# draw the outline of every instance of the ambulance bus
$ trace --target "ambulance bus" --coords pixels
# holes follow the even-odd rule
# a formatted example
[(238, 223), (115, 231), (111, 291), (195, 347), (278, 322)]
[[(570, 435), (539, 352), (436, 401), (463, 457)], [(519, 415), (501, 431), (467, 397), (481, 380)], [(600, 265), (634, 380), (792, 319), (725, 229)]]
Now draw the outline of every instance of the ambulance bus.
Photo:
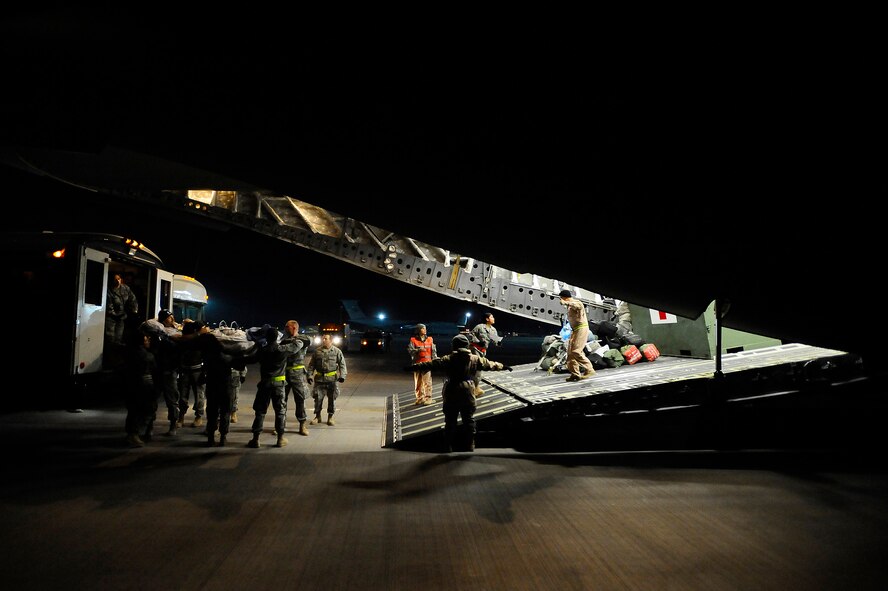
[(8, 349), (13, 352), (8, 360), (14, 368), (15, 397), (5, 407), (59, 406), (66, 408), (104, 396), (110, 382), (119, 391), (119, 380), (114, 379), (124, 360), (124, 347), (105, 336), (108, 291), (118, 274), (135, 294), (137, 309), (124, 320), (125, 341), (147, 319), (154, 318), (161, 309), (170, 309), (180, 324), (185, 318), (205, 321), (206, 289), (196, 279), (167, 271), (160, 257), (137, 240), (111, 234), (44, 231), (40, 232), (0, 232), (0, 265), (7, 275), (1, 290)]

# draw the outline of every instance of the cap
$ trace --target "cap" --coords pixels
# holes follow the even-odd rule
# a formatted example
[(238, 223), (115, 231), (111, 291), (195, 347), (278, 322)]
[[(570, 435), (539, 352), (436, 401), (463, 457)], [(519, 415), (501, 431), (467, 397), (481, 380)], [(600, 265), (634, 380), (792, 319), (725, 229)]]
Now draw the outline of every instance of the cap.
[(468, 337), (464, 335), (460, 334), (453, 337), (452, 342), (452, 346), (454, 350), (461, 348), (469, 348), (470, 343)]
[(572, 292), (566, 289), (564, 289), (559, 293), (559, 297), (564, 298), (568, 298), (573, 297), (573, 296)]
[(173, 315), (169, 310), (165, 309), (161, 309), (158, 313), (157, 318), (158, 321), (163, 322), (166, 318), (171, 316)]

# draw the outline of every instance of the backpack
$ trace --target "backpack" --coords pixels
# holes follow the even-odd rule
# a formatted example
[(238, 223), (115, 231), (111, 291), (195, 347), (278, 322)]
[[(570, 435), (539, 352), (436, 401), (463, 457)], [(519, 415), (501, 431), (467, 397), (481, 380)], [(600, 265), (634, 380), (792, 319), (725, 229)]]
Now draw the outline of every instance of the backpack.
[(620, 352), (625, 359), (627, 363), (631, 365), (636, 363), (642, 359), (642, 355), (638, 349), (635, 345), (627, 345), (620, 348)]
[(640, 351), (645, 359), (648, 361), (653, 361), (657, 359), (660, 355), (658, 348), (652, 343), (643, 344), (640, 348)]
[(644, 338), (637, 334), (629, 332), (620, 337), (619, 340), (623, 345), (634, 345), (637, 347), (639, 347), (645, 343)]
[(611, 367), (617, 368), (621, 366), (625, 363), (625, 359), (620, 351), (616, 349), (608, 349), (602, 356), (603, 361)]

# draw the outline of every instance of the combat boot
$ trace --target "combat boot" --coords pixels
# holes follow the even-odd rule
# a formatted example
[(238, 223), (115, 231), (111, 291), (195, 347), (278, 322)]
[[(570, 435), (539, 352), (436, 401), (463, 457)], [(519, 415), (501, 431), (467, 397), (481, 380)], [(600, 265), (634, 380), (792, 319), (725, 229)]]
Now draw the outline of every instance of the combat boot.
[(237, 423), (238, 421), (237, 412), (235, 411), (231, 413), (230, 418), (230, 422), (233, 423)]
[(311, 420), (309, 424), (311, 425), (315, 425), (320, 423), (321, 421), (320, 415), (315, 415)]
[(177, 427), (184, 427), (184, 412), (179, 418), (176, 423)]
[(142, 441), (145, 442), (149, 442), (153, 440), (153, 435), (152, 431), (148, 430), (141, 436)]
[(192, 427), (201, 427), (204, 423), (202, 415), (197, 417), (196, 416), (192, 424)]
[(127, 444), (131, 447), (135, 448), (144, 446), (144, 441), (140, 438), (138, 434), (128, 434), (126, 440)]
[(164, 435), (171, 437), (176, 436), (177, 434), (177, 421), (173, 420), (175, 421), (170, 421), (170, 426), (169, 431)]
[(332, 414), (330, 415), (328, 415), (327, 425), (330, 426), (334, 426), (335, 424), (335, 422)]
[(215, 441), (214, 434), (208, 434), (207, 437), (207, 447), (211, 447), (215, 445)]
[(218, 444), (221, 448), (222, 447), (226, 446), (227, 440), (226, 442), (227, 437), (226, 434), (220, 434), (220, 439)]
[(260, 447), (259, 438), (259, 434), (254, 434), (251, 440), (248, 442), (247, 447), (252, 448), (258, 448)]
[(281, 448), (287, 445), (288, 441), (287, 440), (282, 433), (277, 435), (277, 441), (275, 445), (276, 447)]
[(309, 432), (305, 426), (305, 421), (303, 420), (304, 421), (299, 421), (299, 427), (298, 434), (304, 436), (308, 436)]

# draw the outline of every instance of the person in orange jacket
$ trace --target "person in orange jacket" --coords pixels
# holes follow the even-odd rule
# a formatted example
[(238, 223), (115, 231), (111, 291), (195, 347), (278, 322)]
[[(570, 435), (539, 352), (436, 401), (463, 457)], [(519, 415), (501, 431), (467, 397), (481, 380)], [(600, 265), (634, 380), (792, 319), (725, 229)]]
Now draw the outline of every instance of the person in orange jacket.
[[(413, 364), (429, 361), (438, 358), (436, 347), (433, 338), (427, 334), (427, 327), (423, 324), (416, 324), (415, 333), (410, 339), (407, 350)], [(432, 403), (432, 381), (430, 372), (415, 371), (414, 375), (415, 393), (416, 398), (415, 405), (426, 405)]]

